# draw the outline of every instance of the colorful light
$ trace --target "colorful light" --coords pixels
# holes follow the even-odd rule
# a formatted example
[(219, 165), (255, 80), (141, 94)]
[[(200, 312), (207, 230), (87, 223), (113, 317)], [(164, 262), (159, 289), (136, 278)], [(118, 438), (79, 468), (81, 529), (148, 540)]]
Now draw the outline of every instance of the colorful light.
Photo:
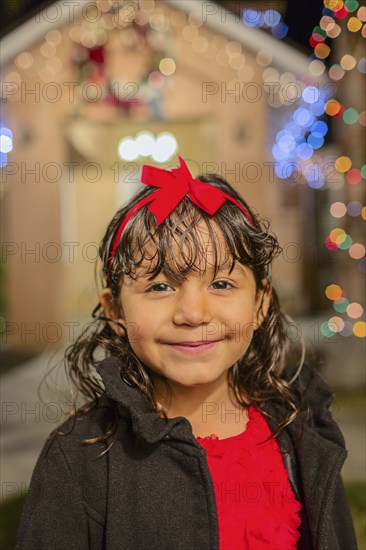
[(250, 27), (258, 27), (262, 26), (262, 14), (260, 11), (253, 9), (245, 9), (242, 13), (242, 19), (245, 25), (246, 25)]
[(360, 59), (357, 65), (358, 71), (364, 74), (366, 73), (366, 58), (364, 57)]
[(349, 108), (345, 110), (342, 116), (343, 119), (345, 123), (350, 125), (354, 124), (358, 121), (359, 117), (359, 114), (357, 110), (353, 108)]
[(323, 74), (325, 69), (324, 61), (323, 63), (321, 60), (315, 59), (313, 60), (312, 60), (309, 66), (309, 69), (312, 75), (313, 74), (315, 76), (319, 76)]
[(282, 39), (286, 37), (288, 33), (289, 28), (288, 27), (285, 23), (279, 23), (279, 24), (273, 27), (272, 28), (272, 34), (275, 38), (280, 39)]
[(355, 323), (353, 327), (353, 332), (357, 337), (364, 338), (366, 335), (366, 323), (363, 321), (359, 321)]
[(361, 6), (363, 7), (360, 7), (357, 13), (357, 15), (358, 19), (365, 23), (366, 19), (366, 6)]
[(345, 156), (341, 156), (336, 159), (335, 163), (335, 167), (338, 172), (342, 173), (346, 172), (351, 168), (352, 164), (352, 162), (350, 158)]
[(320, 133), (314, 132), (308, 136), (307, 140), (310, 146), (314, 149), (318, 149), (322, 147), (324, 143), (324, 138)]
[(358, 267), (361, 273), (366, 273), (366, 258), (362, 258), (364, 259), (359, 260), (358, 265)]
[(359, 304), (355, 302), (352, 303), (347, 306), (347, 315), (351, 318), (358, 318), (362, 316), (364, 311), (362, 306)]
[(362, 206), (361, 202), (357, 201), (351, 201), (347, 206), (347, 212), (350, 216), (355, 217), (360, 215), (362, 210)]
[(325, 59), (329, 55), (330, 51), (330, 47), (326, 44), (322, 43), (323, 44), (317, 44), (314, 51), (317, 58), (321, 59)]
[(324, 0), (324, 6), (333, 12), (334, 11), (336, 11), (342, 8), (344, 4), (342, 0)]
[(332, 204), (330, 208), (331, 215), (334, 217), (339, 218), (343, 217), (346, 213), (347, 212), (347, 208), (345, 204), (341, 202), (336, 202)]
[(338, 64), (335, 64), (331, 66), (328, 73), (330, 78), (333, 80), (337, 81), (342, 79), (345, 73), (344, 69)]
[(328, 125), (323, 121), (316, 121), (311, 127), (311, 132), (320, 134), (323, 136), (325, 136), (327, 134), (328, 130)]
[(333, 304), (333, 308), (339, 313), (344, 313), (346, 312), (349, 305), (349, 301), (345, 297), (341, 297), (336, 300), (335, 300)]
[(328, 249), (333, 250), (337, 250), (338, 248), (337, 244), (332, 241), (328, 236), (325, 241), (325, 244)]
[(356, 0), (346, 0), (344, 4), (349, 12), (352, 13), (359, 7), (359, 2)]
[(352, 17), (348, 20), (347, 25), (348, 29), (352, 32), (356, 32), (360, 30), (362, 26), (362, 23), (359, 19), (355, 17)]
[(346, 235), (344, 241), (342, 242), (338, 245), (339, 249), (344, 250), (345, 250), (349, 249), (353, 242), (351, 237), (348, 235)]
[(0, 168), (5, 167), (8, 163), (8, 153), (12, 151), (13, 147), (13, 135), (11, 130), (7, 128), (2, 124), (0, 122)]
[(163, 163), (170, 159), (175, 153), (178, 147), (176, 139), (173, 134), (166, 132), (161, 133), (155, 137), (151, 132), (143, 131), (136, 135), (136, 138), (129, 136), (121, 139), (118, 145), (118, 154), (123, 160), (130, 161), (136, 160), (140, 157), (152, 157), (157, 163)]
[(341, 110), (341, 104), (335, 99), (331, 99), (326, 103), (325, 107), (325, 111), (328, 115), (333, 116), (334, 116), (340, 112)]
[(365, 253), (365, 246), (360, 243), (354, 243), (349, 249), (349, 255), (354, 259), (360, 259), (364, 257)]
[(341, 67), (345, 70), (348, 71), (353, 69), (356, 65), (356, 60), (353, 56), (349, 54), (346, 54), (341, 58), (340, 63)]
[(346, 232), (341, 228), (336, 228), (331, 231), (329, 236), (330, 236), (331, 241), (338, 245), (342, 243), (346, 238)]
[(330, 325), (328, 320), (327, 322), (323, 322), (320, 326), (320, 330), (323, 336), (327, 337), (331, 337), (335, 335), (337, 333), (333, 330), (332, 329), (333, 325)]
[(264, 21), (264, 25), (268, 27), (273, 27), (279, 24), (281, 20), (281, 15), (278, 11), (273, 9), (269, 9), (264, 12), (264, 16), (263, 17)]
[(321, 29), (325, 31), (326, 35), (328, 31), (328, 30), (334, 27), (336, 24), (333, 18), (328, 15), (324, 15), (321, 19), (320, 21), (320, 25)]
[(341, 28), (339, 25), (335, 24), (334, 27), (330, 28), (327, 32), (328, 37), (333, 39), (337, 38), (340, 34), (341, 32)]
[(302, 95), (303, 98), (306, 103), (312, 104), (319, 101), (320, 97), (319, 90), (316, 86), (308, 86), (303, 90)]
[(362, 172), (358, 169), (355, 168), (350, 170), (346, 173), (346, 181), (351, 185), (355, 185), (359, 184), (362, 178), (361, 173)]
[(330, 328), (333, 332), (339, 332), (343, 330), (345, 325), (345, 324), (344, 320), (340, 317), (336, 316), (329, 318), (328, 324)]
[(345, 337), (348, 337), (352, 335), (353, 333), (353, 326), (351, 322), (347, 321), (345, 321), (345, 326), (343, 330), (342, 330), (340, 334)]
[(327, 298), (333, 301), (337, 300), (342, 297), (342, 290), (340, 286), (335, 284), (332, 284), (328, 285), (325, 291)]
[(308, 109), (299, 107), (293, 114), (293, 119), (297, 125), (301, 126), (305, 128), (308, 128), (313, 124), (314, 120), (314, 116)]
[(164, 58), (160, 60), (159, 68), (161, 73), (165, 76), (170, 76), (174, 74), (176, 70), (176, 66), (175, 61), (171, 58)]

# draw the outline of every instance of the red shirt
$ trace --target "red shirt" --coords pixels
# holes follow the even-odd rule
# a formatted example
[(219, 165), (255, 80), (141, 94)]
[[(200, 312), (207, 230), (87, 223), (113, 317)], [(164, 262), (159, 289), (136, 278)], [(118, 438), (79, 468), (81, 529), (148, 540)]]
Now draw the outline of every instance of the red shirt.
[(268, 438), (272, 433), (263, 414), (254, 404), (248, 407), (249, 418), (245, 431), (236, 436), (220, 439), (214, 434), (203, 438), (197, 437), (197, 441), (206, 449), (208, 465), (212, 476), (218, 512), (220, 543), (220, 550), (296, 550), (299, 534), (301, 503), (296, 500), (289, 481), (277, 440), (273, 439), (259, 446), (256, 444)]

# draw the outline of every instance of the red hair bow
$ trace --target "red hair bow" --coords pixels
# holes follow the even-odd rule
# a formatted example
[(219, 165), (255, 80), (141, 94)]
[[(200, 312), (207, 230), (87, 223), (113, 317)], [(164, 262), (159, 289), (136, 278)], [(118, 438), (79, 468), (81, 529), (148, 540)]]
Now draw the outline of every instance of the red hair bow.
[(141, 182), (151, 186), (158, 187), (157, 190), (137, 203), (125, 217), (119, 227), (112, 246), (109, 268), (112, 261), (123, 231), (127, 223), (135, 213), (138, 210), (146, 204), (151, 203), (148, 210), (155, 215), (159, 225), (167, 218), (185, 196), (188, 195), (191, 201), (210, 215), (214, 215), (217, 211), (227, 199), (237, 205), (242, 211), (250, 224), (254, 226), (253, 222), (246, 209), (235, 199), (226, 193), (215, 187), (205, 182), (200, 181), (193, 178), (183, 158), (179, 156), (180, 167), (170, 170), (144, 165), (142, 171)]

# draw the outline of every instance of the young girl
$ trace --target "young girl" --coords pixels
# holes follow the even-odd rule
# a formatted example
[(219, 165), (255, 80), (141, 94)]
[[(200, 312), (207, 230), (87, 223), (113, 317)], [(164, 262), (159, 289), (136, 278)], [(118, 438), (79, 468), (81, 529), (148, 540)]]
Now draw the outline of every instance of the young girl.
[(225, 180), (211, 174), (194, 180), (182, 158), (179, 167), (170, 171), (144, 165), (141, 180), (146, 186), (113, 217), (100, 246), (104, 287), (93, 316), (102, 309), (91, 331), (89, 327), (66, 352), (67, 373), (88, 402), (49, 436), (37, 461), (23, 513), (16, 548), (27, 550), (295, 550), (356, 550), (354, 529), (340, 474), (346, 455), (344, 438), (329, 410), (334, 395), (315, 369), (293, 354), (287, 341), (286, 320), (271, 282), (271, 262), (281, 249), (265, 224)]

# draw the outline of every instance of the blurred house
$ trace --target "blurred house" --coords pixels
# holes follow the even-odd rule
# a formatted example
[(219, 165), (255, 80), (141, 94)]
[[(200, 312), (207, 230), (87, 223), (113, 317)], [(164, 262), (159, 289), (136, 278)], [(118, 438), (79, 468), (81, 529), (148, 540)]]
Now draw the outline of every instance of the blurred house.
[[(99, 1), (99, 8), (84, 10), (81, 2), (71, 15), (61, 1), (38, 15), (35, 25), (33, 20), (16, 29), (6, 37), (2, 89), (6, 122), (13, 130), (14, 146), (2, 171), (3, 246), (2, 261), (6, 261), (5, 286), (7, 295), (5, 345), (12, 349), (39, 349), (71, 340), (89, 318), (98, 298), (94, 283), (94, 275), (98, 244), (112, 216), (139, 186), (139, 171), (142, 163), (154, 164), (154, 159), (128, 150), (123, 159), (121, 140), (129, 136), (131, 140), (144, 133), (154, 139), (165, 131), (178, 142), (178, 150), (166, 158), (161, 156), (158, 165), (171, 168), (177, 164), (177, 152), (186, 159), (194, 176), (207, 171), (221, 173), (260, 214), (270, 219), (284, 251), (275, 263), (274, 282), (287, 310), (296, 315), (309, 313), (318, 300), (313, 266), (318, 250), (310, 216), (314, 216), (313, 192), (299, 176), (298, 185), (290, 187), (277, 178), (270, 152), (273, 138), (281, 123), (274, 107), (297, 102), (301, 96), (300, 80), (307, 75), (312, 82), (307, 56), (260, 30), (244, 26), (238, 17), (217, 6), (192, 0), (170, 0), (163, 3), (145, 0), (135, 9), (133, 1), (112, 14), (109, 1)], [(326, 77), (318, 76), (317, 81), (324, 84)]]

